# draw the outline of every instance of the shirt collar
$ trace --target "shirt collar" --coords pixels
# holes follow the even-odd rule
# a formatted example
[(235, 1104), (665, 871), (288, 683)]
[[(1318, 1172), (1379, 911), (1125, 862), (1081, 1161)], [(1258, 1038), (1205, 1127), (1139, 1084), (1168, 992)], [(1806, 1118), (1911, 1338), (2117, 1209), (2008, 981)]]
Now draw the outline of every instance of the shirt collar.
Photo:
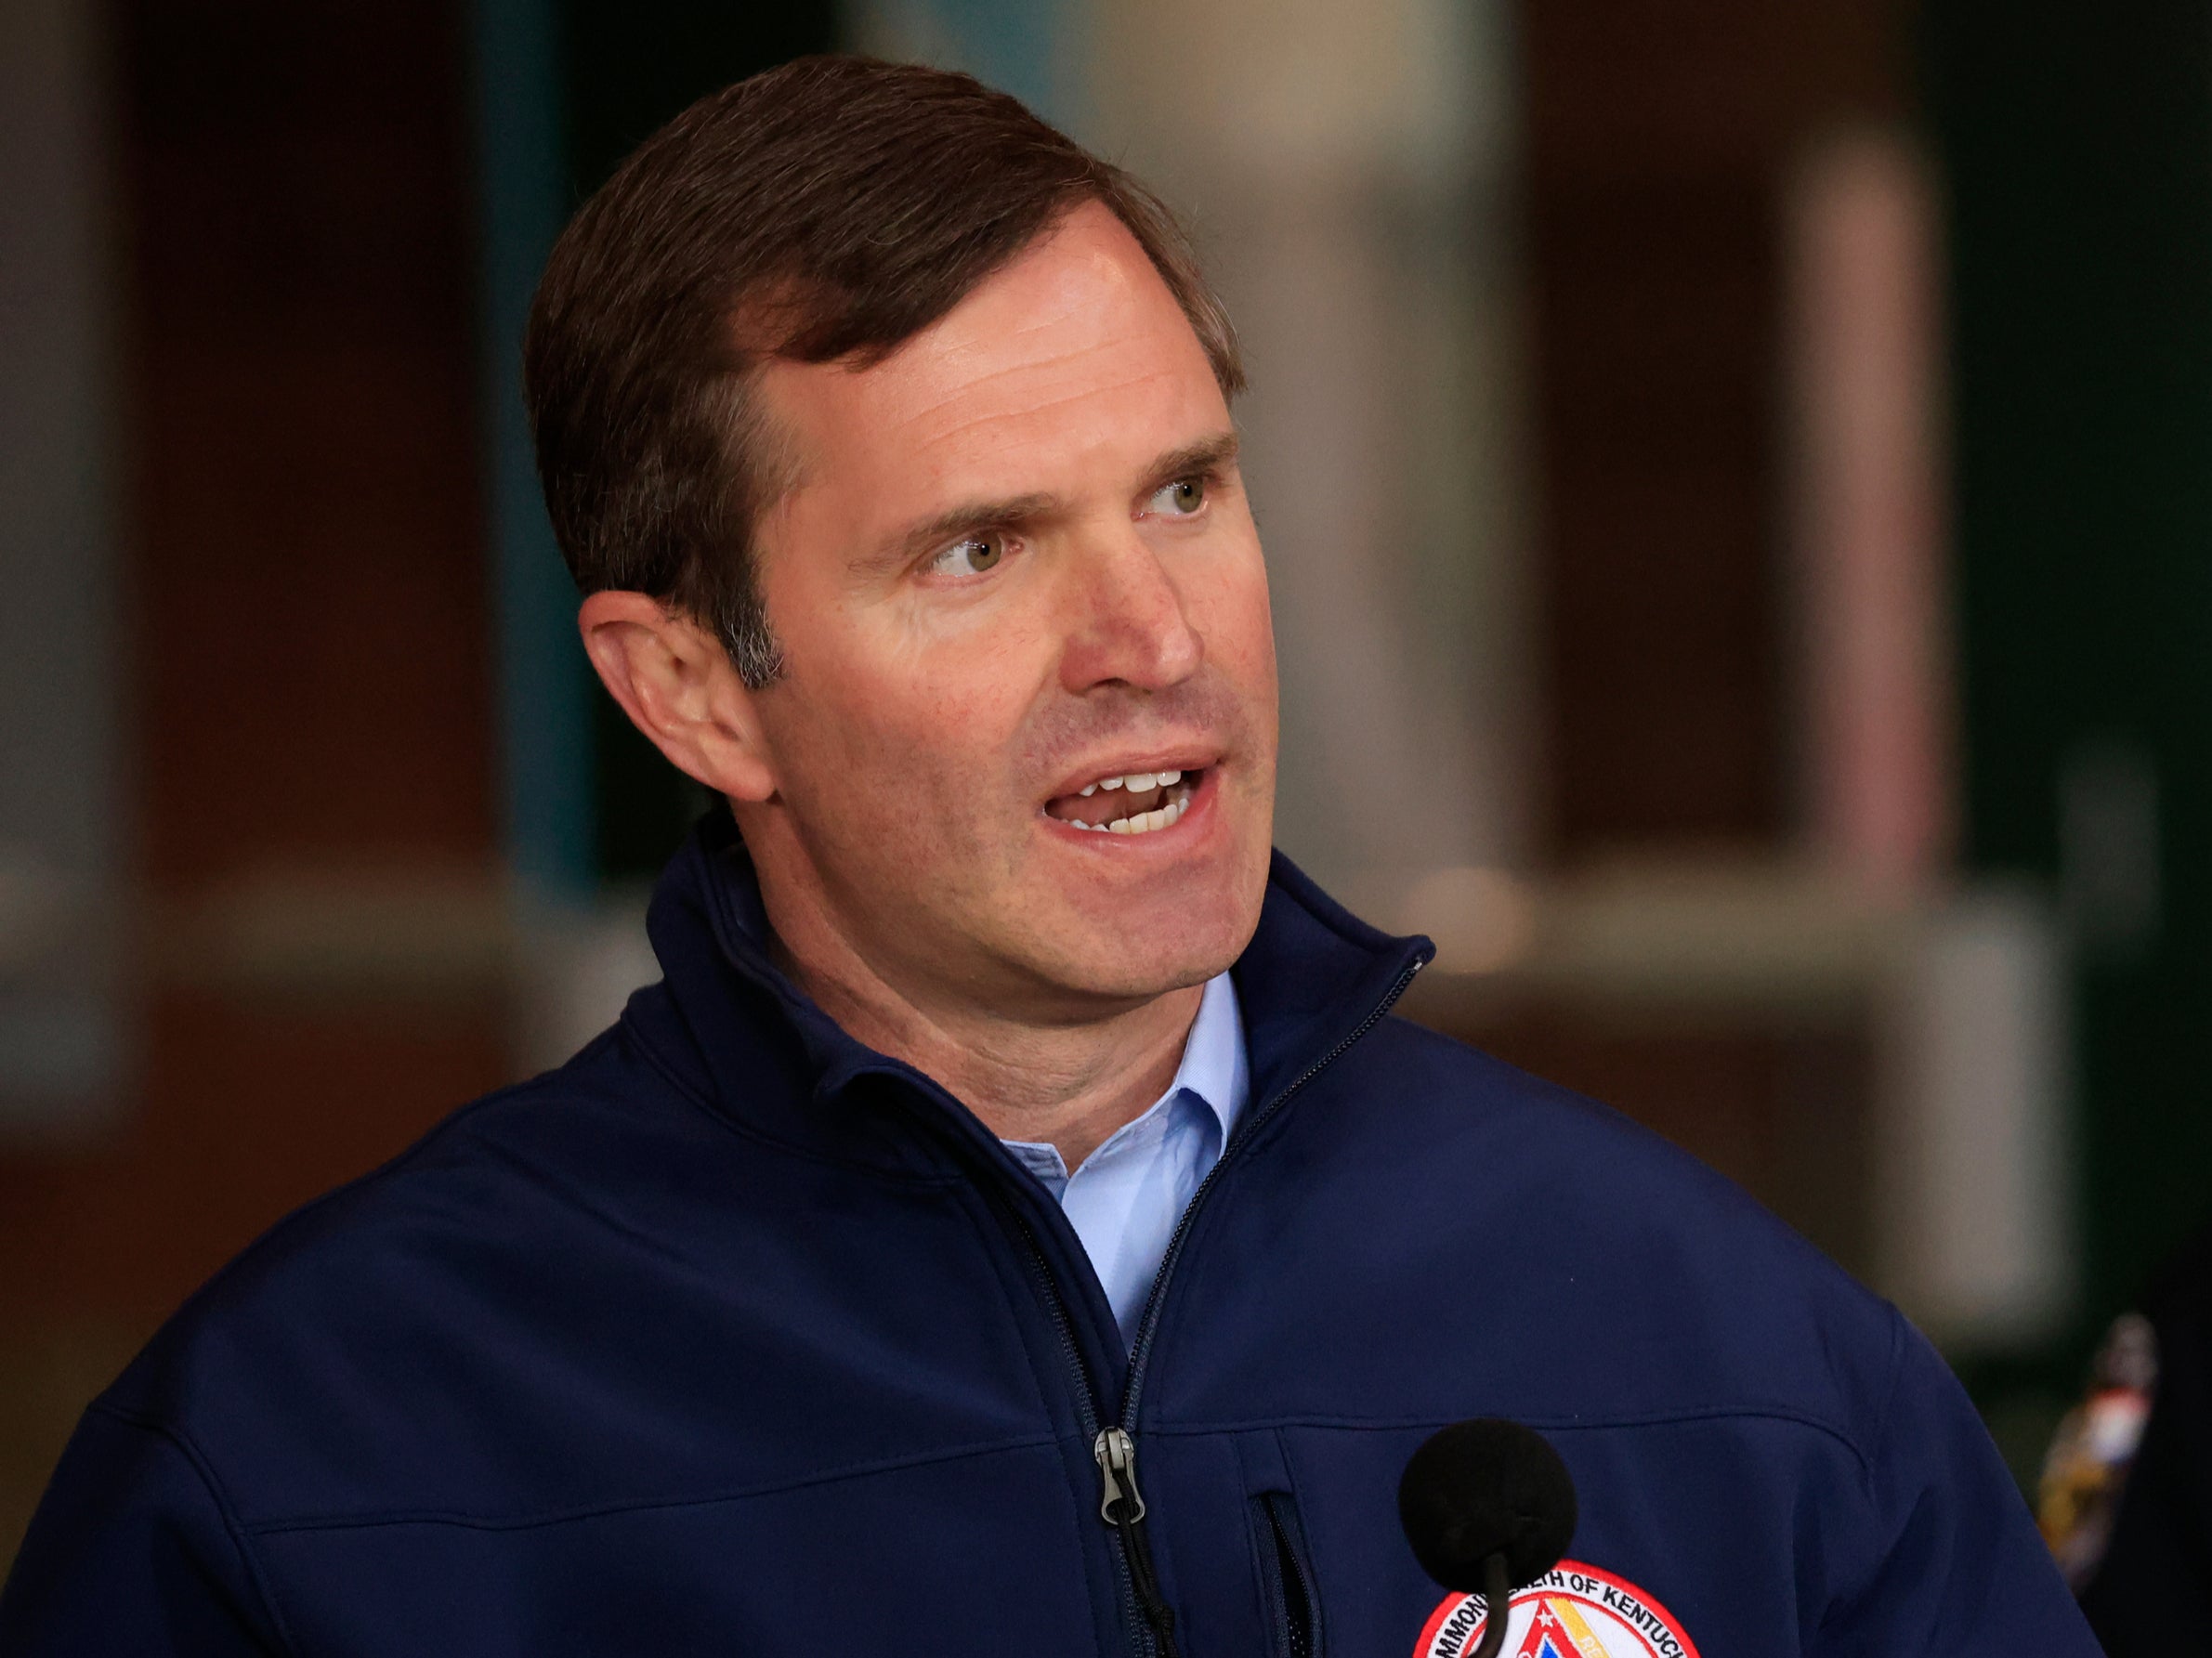
[(1229, 973), (1224, 972), (1207, 982), (1180, 1064), (1166, 1096), (1186, 1090), (1205, 1103), (1220, 1124), (1223, 1145), (1226, 1143), (1246, 1103), (1250, 1090), (1249, 1064), (1237, 993)]
[[(904, 1142), (886, 1153), (850, 1129), (856, 1118), (813, 1109), (863, 1078), (892, 1077), (954, 1106), (929, 1079), (851, 1038), (778, 970), (767, 952), (768, 926), (752, 865), (726, 807), (710, 812), (664, 874), (650, 907), (648, 933), (664, 974), (661, 986), (632, 999), (628, 1020), (713, 1108), (779, 1135), (833, 1147), (839, 1154), (905, 1168), (913, 1149)], [(1336, 905), (1279, 853), (1274, 854), (1258, 930), (1234, 969), (1236, 1016), (1250, 1096), (1268, 1099), (1342, 1051), (1382, 1014), (1433, 950), (1426, 939), (1381, 934)], [(962, 1131), (999, 1143), (983, 1125), (954, 1111)], [(1244, 1103), (1208, 1099), (1211, 1115), (1240, 1113)]]
[[(1118, 1129), (1092, 1154), (1093, 1161), (1126, 1154), (1139, 1144), (1153, 1145), (1169, 1130), (1175, 1115), (1192, 1109), (1177, 1103), (1186, 1093), (1211, 1113), (1220, 1130), (1214, 1155), (1225, 1145), (1250, 1094), (1249, 1064), (1237, 994), (1229, 974), (1224, 973), (1207, 982), (1176, 1073), (1164, 1093), (1141, 1115)], [(1057, 1148), (1049, 1142), (1009, 1140), (1002, 1142), (1017, 1159), (1056, 1193), (1071, 1175)]]

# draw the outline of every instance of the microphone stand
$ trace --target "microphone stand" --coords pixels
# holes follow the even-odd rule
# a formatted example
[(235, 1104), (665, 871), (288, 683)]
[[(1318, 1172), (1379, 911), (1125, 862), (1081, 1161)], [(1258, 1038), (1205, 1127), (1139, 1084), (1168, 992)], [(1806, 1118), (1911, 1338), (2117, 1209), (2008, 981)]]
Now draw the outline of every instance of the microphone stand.
[(1506, 1557), (1502, 1552), (1493, 1552), (1485, 1559), (1483, 1567), (1486, 1616), (1483, 1635), (1469, 1658), (1497, 1658), (1506, 1638), (1510, 1611), (1511, 1591)]

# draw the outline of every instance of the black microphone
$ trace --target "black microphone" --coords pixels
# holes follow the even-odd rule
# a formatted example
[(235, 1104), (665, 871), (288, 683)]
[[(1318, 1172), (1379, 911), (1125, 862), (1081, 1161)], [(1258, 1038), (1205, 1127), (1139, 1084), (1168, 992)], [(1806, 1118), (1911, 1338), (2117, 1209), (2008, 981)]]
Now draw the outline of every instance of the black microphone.
[(1403, 1530), (1422, 1570), (1446, 1589), (1483, 1595), (1486, 1611), (1485, 1633), (1471, 1658), (1495, 1658), (1505, 1638), (1511, 1593), (1550, 1572), (1565, 1552), (1575, 1530), (1578, 1509), (1572, 1478), (1555, 1450), (1541, 1436), (1520, 1423), (1479, 1417), (1443, 1429), (1427, 1440), (1409, 1459), (1399, 1484), (1398, 1504)]

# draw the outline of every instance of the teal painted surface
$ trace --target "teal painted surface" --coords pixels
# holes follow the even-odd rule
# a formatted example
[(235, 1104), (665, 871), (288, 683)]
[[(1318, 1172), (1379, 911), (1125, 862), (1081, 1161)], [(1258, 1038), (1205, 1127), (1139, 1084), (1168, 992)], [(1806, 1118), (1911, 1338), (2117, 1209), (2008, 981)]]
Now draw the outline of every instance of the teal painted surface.
[[(782, 0), (774, 7), (731, 6), (721, 0), (552, 0), (558, 46), (558, 100), (562, 114), (561, 189), (568, 202), (580, 202), (599, 187), (638, 144), (697, 98), (790, 58), (831, 49), (838, 42), (838, 20), (830, 0)], [(601, 880), (622, 884), (651, 880), (710, 802), (708, 791), (672, 767), (596, 685), (588, 693), (586, 718), (593, 805), (589, 855)]]
[(965, 59), (962, 67), (980, 80), (1015, 96), (1047, 120), (1073, 127), (1081, 124), (1081, 85), (1078, 76), (1078, 46), (1072, 32), (1080, 20), (1073, 6), (1053, 4), (1053, 0), (935, 0)]
[(1083, 115), (1079, 58), (1082, 43), (1076, 33), (1081, 20), (1078, 7), (1052, 0), (908, 0), (914, 8), (927, 15), (926, 37), (942, 43), (948, 65), (966, 71), (988, 84), (1015, 96), (1046, 119), (1080, 131)]
[(587, 895), (596, 883), (592, 683), (575, 628), (576, 594), (557, 553), (540, 494), (520, 386), (520, 342), (531, 295), (568, 205), (556, 26), (549, 0), (476, 0), (474, 15), (478, 131), (488, 516), (496, 603), (499, 707), (507, 854), (512, 869), (531, 895), (556, 900)]

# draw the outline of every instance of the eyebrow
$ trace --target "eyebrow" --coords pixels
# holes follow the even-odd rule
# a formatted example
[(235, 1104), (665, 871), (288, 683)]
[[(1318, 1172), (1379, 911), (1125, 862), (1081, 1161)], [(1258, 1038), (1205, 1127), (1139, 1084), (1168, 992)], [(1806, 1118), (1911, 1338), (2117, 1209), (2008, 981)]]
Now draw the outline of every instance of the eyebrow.
[(1153, 488), (1193, 475), (1225, 470), (1235, 463), (1240, 449), (1240, 437), (1235, 430), (1229, 430), (1202, 439), (1163, 455), (1155, 463), (1148, 475)]
[[(855, 561), (857, 568), (886, 568), (903, 564), (969, 535), (990, 529), (1017, 527), (1049, 516), (1063, 507), (1062, 499), (1050, 493), (1035, 492), (1000, 500), (966, 502), (900, 531), (877, 549)], [(1239, 449), (1239, 436), (1227, 430), (1159, 455), (1147, 470), (1144, 493), (1184, 477), (1220, 470), (1233, 464)]]
[(898, 567), (927, 553), (980, 531), (1030, 522), (1053, 513), (1060, 504), (1059, 499), (1048, 493), (1032, 493), (994, 502), (979, 501), (963, 503), (908, 528), (873, 551), (856, 561), (856, 568), (868, 568)]

